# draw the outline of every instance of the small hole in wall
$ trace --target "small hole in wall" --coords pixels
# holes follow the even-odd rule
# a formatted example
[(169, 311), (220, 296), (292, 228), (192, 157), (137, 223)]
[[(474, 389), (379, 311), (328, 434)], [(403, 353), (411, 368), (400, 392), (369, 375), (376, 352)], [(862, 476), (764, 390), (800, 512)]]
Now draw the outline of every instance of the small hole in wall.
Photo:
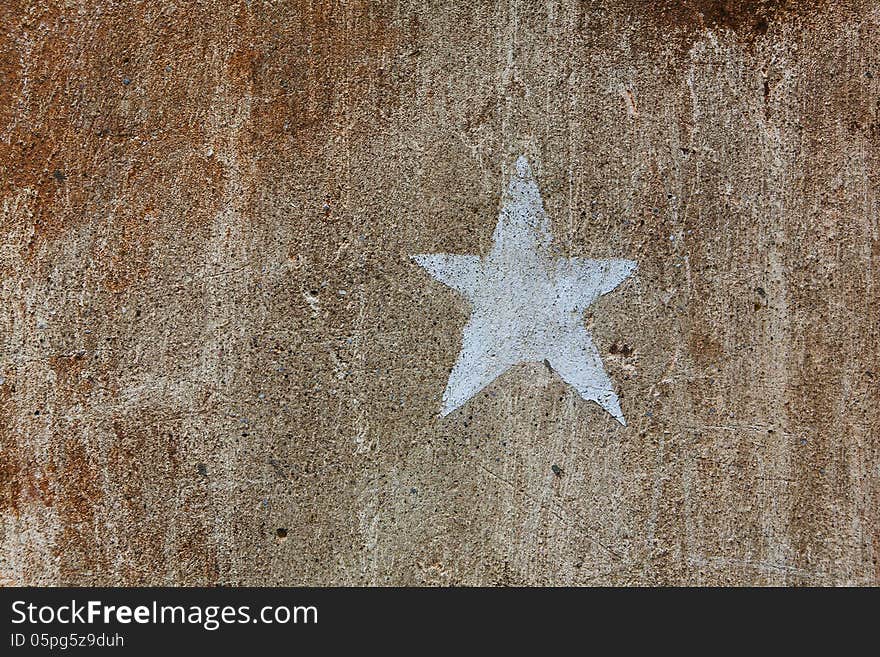
[(275, 534), (276, 534), (276, 538), (282, 541), (287, 539), (288, 533), (288, 532), (287, 528), (277, 528)]

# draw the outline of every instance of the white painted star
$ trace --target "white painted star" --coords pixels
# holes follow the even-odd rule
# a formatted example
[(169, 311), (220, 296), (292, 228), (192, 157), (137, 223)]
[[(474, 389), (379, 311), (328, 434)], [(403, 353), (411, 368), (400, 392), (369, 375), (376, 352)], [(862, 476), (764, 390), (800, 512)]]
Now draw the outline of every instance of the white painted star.
[(538, 187), (525, 157), (518, 159), (505, 195), (493, 237), (494, 245), (487, 256), (443, 254), (416, 255), (412, 258), (434, 278), (462, 294), (472, 305), (472, 314), (464, 330), (462, 347), (444, 392), (441, 415), (447, 416), (511, 367), (521, 362), (544, 361), (585, 399), (595, 401), (622, 424), (626, 425), (618, 400), (592, 338), (583, 323), (582, 314), (599, 296), (612, 291), (634, 271), (637, 262), (623, 259), (597, 260), (581, 258), (554, 258), (550, 250), (552, 235)]

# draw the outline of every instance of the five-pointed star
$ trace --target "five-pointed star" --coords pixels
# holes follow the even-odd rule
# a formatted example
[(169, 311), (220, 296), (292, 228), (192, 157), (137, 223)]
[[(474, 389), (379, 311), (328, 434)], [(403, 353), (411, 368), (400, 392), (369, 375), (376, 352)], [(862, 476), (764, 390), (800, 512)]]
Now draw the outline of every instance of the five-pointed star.
[(625, 426), (619, 403), (597, 349), (583, 323), (582, 313), (600, 296), (613, 290), (634, 271), (637, 262), (619, 259), (552, 258), (550, 223), (526, 157), (520, 156), (504, 197), (493, 238), (493, 247), (487, 256), (443, 254), (416, 255), (412, 258), (436, 279), (465, 296), (472, 306), (472, 314), (464, 330), (462, 347), (444, 392), (441, 416), (449, 414), (511, 367), (521, 362), (544, 361), (585, 399), (595, 401)]

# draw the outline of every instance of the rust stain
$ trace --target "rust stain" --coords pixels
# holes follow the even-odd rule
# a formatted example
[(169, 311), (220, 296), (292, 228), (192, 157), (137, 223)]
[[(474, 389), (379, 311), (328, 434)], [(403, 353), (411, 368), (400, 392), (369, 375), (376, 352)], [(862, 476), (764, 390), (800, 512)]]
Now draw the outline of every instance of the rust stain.
[(12, 403), (11, 394), (14, 389), (11, 383), (5, 381), (0, 386), (0, 418), (2, 422), (0, 426), (0, 512), (12, 512), (18, 515), (22, 489), (22, 477), (23, 473), (18, 461), (17, 442), (12, 431), (14, 407)]
[(649, 17), (653, 23), (667, 31), (688, 33), (708, 28), (735, 31), (741, 38), (754, 39), (765, 34), (773, 23), (790, 19), (796, 16), (815, 17), (828, 3), (824, 0), (628, 0), (636, 15)]
[[(109, 246), (94, 244), (93, 256), (104, 271), (106, 288), (118, 292), (146, 272), (150, 245), (182, 224), (193, 231), (219, 207), (223, 168), (203, 159), (205, 110), (189, 103), (193, 84), (209, 87), (197, 32), (190, 29), (201, 23), (198, 12), (180, 13), (170, 22), (142, 3), (128, 2), (102, 13), (97, 7), (73, 16), (51, 3), (7, 13), (10, 27), (0, 48), (3, 65), (5, 108), (8, 112), (7, 135), (0, 143), (0, 165), (3, 193), (9, 195), (23, 188), (34, 190), (32, 237), (22, 254), (26, 261), (40, 262), (46, 245), (68, 236), (70, 230), (84, 225), (102, 226), (112, 239)], [(145, 62), (133, 54), (141, 52), (158, 38), (163, 40), (165, 54)], [(135, 32), (123, 26), (136, 24), (145, 26)]]
[[(184, 468), (186, 452), (178, 422), (164, 419), (174, 411), (156, 409), (143, 412), (138, 417), (116, 418), (112, 424), (115, 439), (107, 454), (107, 467), (110, 487), (121, 508), (125, 534), (119, 538), (117, 561), (121, 564), (122, 580), (128, 582), (147, 583), (157, 581), (156, 564), (164, 564), (165, 570), (182, 569), (185, 577), (208, 584), (216, 583), (219, 572), (215, 553), (211, 546), (208, 526), (201, 522), (187, 521), (186, 516), (204, 507), (205, 501), (197, 491), (183, 493), (187, 484)], [(173, 542), (169, 542), (169, 518), (176, 518), (180, 524)], [(191, 476), (197, 476), (195, 464), (190, 464)], [(178, 517), (185, 513), (183, 521)]]
[(255, 40), (262, 44), (260, 50), (247, 49), (234, 53), (229, 63), (235, 80), (248, 80), (254, 96), (252, 130), (246, 137), (246, 147), (253, 155), (274, 147), (290, 148), (286, 140), (300, 156), (319, 156), (321, 147), (343, 130), (357, 130), (364, 113), (356, 111), (358, 105), (367, 104), (379, 115), (388, 112), (396, 101), (394, 57), (399, 44), (398, 30), (392, 25), (392, 5), (359, 1), (343, 5), (331, 2), (297, 2), (292, 13), (277, 28), (266, 21), (272, 16), (262, 16), (255, 29)]
[(55, 497), (51, 488), (52, 472), (41, 468), (30, 451), (19, 445), (18, 435), (13, 431), (15, 412), (13, 397), (15, 386), (7, 382), (0, 385), (0, 416), (3, 420), (3, 425), (0, 429), (0, 512), (9, 512), (19, 517), (27, 506), (31, 505), (52, 506)]
[[(28, 262), (44, 262), (46, 245), (68, 236), (72, 229), (87, 225), (103, 230), (102, 240), (91, 248), (107, 290), (117, 294), (150, 274), (152, 247), (178, 240), (181, 227), (189, 234), (201, 231), (225, 202), (235, 201), (224, 189), (231, 172), (241, 177), (240, 184), (248, 197), (261, 183), (265, 162), (276, 163), (280, 154), (289, 159), (291, 147), (300, 155), (317, 156), (339, 130), (358, 129), (351, 107), (369, 102), (381, 115), (394, 103), (393, 53), (397, 40), (389, 6), (373, 3), (300, 2), (265, 12), (251, 11), (245, 3), (219, 9), (210, 5), (181, 12), (131, 1), (115, 4), (112, 11), (65, 12), (62, 3), (40, 4), (38, 9), (23, 1), (4, 11), (9, 27), (0, 44), (1, 103), (8, 132), (0, 144), (1, 193), (8, 196), (23, 188), (34, 190), (32, 237), (23, 254)], [(240, 129), (229, 131), (236, 117), (214, 115), (216, 102), (250, 104)], [(216, 46), (232, 33), (240, 45), (227, 56)], [(225, 134), (239, 134), (230, 152)]]
[(106, 547), (100, 541), (102, 522), (106, 507), (104, 503), (104, 491), (98, 470), (99, 461), (93, 451), (85, 444), (78, 427), (74, 425), (69, 432), (57, 433), (53, 438), (53, 479), (57, 488), (57, 502), (54, 507), (60, 518), (60, 526), (55, 540), (54, 551), (60, 565), (60, 579), (62, 583), (80, 581), (85, 577), (94, 578), (107, 570), (109, 564), (106, 554)]
[(49, 364), (56, 376), (55, 391), (75, 401), (84, 401), (91, 390), (91, 386), (88, 380), (82, 377), (87, 360), (85, 351), (72, 354), (54, 355), (49, 357)]
[(59, 482), (64, 492), (60, 506), (66, 520), (65, 526), (74, 527), (93, 520), (102, 498), (102, 488), (97, 478), (95, 458), (78, 437), (57, 435), (56, 440), (64, 445), (59, 453), (56, 466)]
[(755, 47), (778, 28), (788, 23), (796, 23), (801, 26), (819, 26), (828, 21), (831, 10), (837, 16), (858, 5), (860, 0), (845, 0), (834, 4), (827, 0), (627, 0), (621, 7), (634, 19), (633, 24), (638, 38), (633, 41), (633, 49), (651, 56), (661, 52), (666, 53), (662, 63), (667, 70), (674, 70), (688, 59), (687, 54), (694, 43), (708, 30), (729, 34), (753, 54)]
[(21, 498), (24, 485), (22, 479), (24, 472), (20, 466), (11, 445), (4, 444), (0, 453), (0, 511), (13, 513), (18, 516), (20, 510)]

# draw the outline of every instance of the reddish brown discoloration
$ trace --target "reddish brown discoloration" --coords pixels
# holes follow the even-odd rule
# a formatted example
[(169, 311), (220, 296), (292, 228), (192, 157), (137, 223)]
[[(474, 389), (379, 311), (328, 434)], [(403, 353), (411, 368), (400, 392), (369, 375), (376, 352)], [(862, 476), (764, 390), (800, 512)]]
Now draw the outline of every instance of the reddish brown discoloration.
[(57, 511), (60, 518), (59, 532), (55, 539), (54, 554), (60, 564), (59, 585), (69, 585), (79, 581), (100, 581), (109, 569), (108, 548), (103, 544), (106, 538), (103, 520), (106, 514), (105, 491), (99, 476), (99, 463), (94, 454), (86, 445), (74, 426), (69, 434), (57, 435), (53, 441), (53, 480), (58, 492)]
[(17, 461), (14, 450), (14, 446), (4, 444), (0, 457), (0, 490), (3, 494), (0, 498), (0, 508), (5, 512), (18, 513), (23, 486), (21, 479), (23, 473)]
[[(124, 523), (117, 524), (116, 550), (112, 557), (119, 566), (121, 581), (144, 584), (166, 576), (166, 572), (180, 563), (189, 576), (202, 576), (200, 571), (191, 572), (193, 559), (206, 559), (206, 545), (202, 544), (196, 549), (180, 547), (186, 553), (168, 554), (166, 542), (168, 529), (165, 519), (177, 515), (180, 469), (180, 449), (175, 424), (161, 423), (160, 416), (141, 416), (137, 424), (117, 420), (113, 422), (113, 442), (107, 457), (107, 466), (114, 498), (121, 504)], [(194, 530), (184, 531), (184, 537)]]
[(704, 29), (731, 30), (740, 38), (749, 41), (763, 36), (772, 25), (800, 17), (815, 19), (822, 16), (829, 3), (825, 0), (814, 1), (802, 0), (630, 0), (626, 4), (630, 6), (633, 15), (650, 23), (657, 32), (663, 31), (670, 36), (676, 36), (676, 32), (692, 35)]
[(0, 429), (0, 511), (17, 513), (21, 495), (22, 485), (21, 481), (22, 473), (17, 456), (18, 451), (14, 437), (9, 428), (13, 410), (11, 398), (10, 384), (5, 383), (0, 386), (0, 419), (5, 429)]

